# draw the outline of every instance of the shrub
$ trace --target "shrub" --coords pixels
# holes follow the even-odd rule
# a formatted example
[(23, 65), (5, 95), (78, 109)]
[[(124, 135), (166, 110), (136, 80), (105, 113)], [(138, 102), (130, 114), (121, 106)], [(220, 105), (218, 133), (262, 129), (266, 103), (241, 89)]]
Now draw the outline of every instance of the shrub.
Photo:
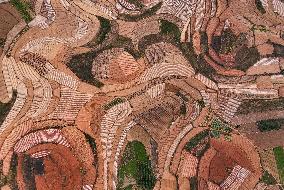
[(189, 151), (189, 152), (199, 144), (201, 140), (209, 136), (209, 132), (210, 131), (206, 130), (204, 131), (203, 131), (192, 138), (188, 141), (184, 147), (185, 150)]
[(160, 30), (162, 35), (168, 35), (172, 36), (175, 40), (179, 42), (180, 40), (181, 33), (178, 27), (173, 23), (166, 20), (160, 20)]
[(4, 38), (0, 38), (0, 48), (3, 48), (5, 44), (5, 39)]
[(284, 119), (271, 119), (269, 120), (262, 120), (257, 122), (257, 126), (260, 131), (263, 132), (275, 130), (277, 130), (281, 129), (281, 125), (283, 125), (284, 123)]
[(278, 57), (279, 56), (284, 57), (284, 46), (279, 44), (273, 44), (274, 50), (273, 55)]
[(238, 69), (245, 71), (250, 67), (254, 65), (259, 59), (260, 61), (260, 55), (258, 51), (255, 47), (249, 47), (251, 48), (245, 47), (241, 47), (237, 52), (235, 57), (236, 67)]
[(183, 101), (188, 102), (189, 101), (187, 97), (182, 93), (179, 91), (175, 93), (177, 94), (176, 95), (180, 97)]
[(97, 155), (97, 149), (95, 141), (91, 136), (85, 133), (84, 134), (88, 144), (90, 145), (92, 152), (94, 156), (94, 161), (93, 165), (96, 166), (97, 166), (97, 158), (98, 160)]
[(260, 0), (255, 0), (255, 3), (258, 10), (263, 14), (267, 13), (266, 12), (266, 11), (263, 6)]
[(220, 119), (216, 118), (212, 121), (210, 128), (211, 126), (210, 132), (211, 136), (215, 138), (220, 138), (221, 134), (223, 134), (224, 135), (226, 140), (230, 140), (231, 138), (230, 134), (232, 131), (232, 130), (229, 126), (229, 125), (221, 121)]
[(200, 34), (201, 38), (201, 42), (199, 43), (201, 43), (201, 47), (204, 54), (208, 53), (209, 49), (208, 44), (208, 37), (206, 33), (207, 32), (201, 32)]
[(185, 103), (182, 103), (180, 107), (180, 114), (182, 115), (186, 115), (187, 111), (187, 107), (186, 107)]
[(100, 29), (98, 35), (96, 37), (95, 43), (97, 44), (101, 44), (105, 39), (107, 36), (107, 35), (111, 30), (111, 26), (110, 21), (102, 17), (98, 16), (96, 17), (99, 19), (100, 23)]
[(22, 163), (23, 178), (27, 189), (34, 190), (36, 189), (35, 184), (35, 180), (33, 171), (32, 158), (28, 155), (24, 154), (23, 165)]
[(195, 177), (191, 177), (190, 180), (190, 190), (198, 190), (198, 182), (197, 177), (193, 176)]
[(235, 47), (236, 41), (237, 41), (237, 37), (231, 30), (227, 29), (228, 30), (224, 30), (221, 36), (221, 47), (220, 52), (224, 54), (227, 54), (232, 52)]
[(116, 98), (109, 103), (105, 105), (104, 104), (104, 109), (107, 110), (108, 110), (114, 106), (124, 102), (125, 100), (120, 98)]
[(95, 79), (92, 73), (92, 66), (93, 60), (96, 54), (92, 52), (82, 54), (73, 56), (67, 65), (81, 80), (97, 87), (100, 88), (104, 85), (102, 82), (97, 79)]
[(276, 179), (269, 173), (267, 172), (269, 171), (264, 171), (264, 172), (261, 179), (259, 180), (262, 182), (268, 185), (273, 185), (277, 183)]
[(14, 104), (14, 103), (16, 100), (16, 92), (13, 92), (13, 94), (12, 98), (8, 103), (4, 103), (0, 102), (0, 123), (1, 125), (4, 121), (9, 112)]
[(140, 2), (142, 1), (136, 0), (128, 0), (128, 2), (134, 5), (139, 8), (143, 8), (146, 6)]

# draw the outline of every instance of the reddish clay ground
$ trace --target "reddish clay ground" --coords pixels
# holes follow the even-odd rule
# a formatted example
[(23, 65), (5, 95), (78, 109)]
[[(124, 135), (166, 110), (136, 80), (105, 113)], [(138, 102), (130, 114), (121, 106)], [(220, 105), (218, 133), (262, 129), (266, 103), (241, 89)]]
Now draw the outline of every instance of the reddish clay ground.
[(233, 160), (228, 157), (223, 155), (218, 152), (212, 160), (211, 160), (209, 177), (210, 181), (211, 181), (217, 184), (221, 184), (228, 176), (230, 174), (230, 170), (236, 165), (237, 165)]

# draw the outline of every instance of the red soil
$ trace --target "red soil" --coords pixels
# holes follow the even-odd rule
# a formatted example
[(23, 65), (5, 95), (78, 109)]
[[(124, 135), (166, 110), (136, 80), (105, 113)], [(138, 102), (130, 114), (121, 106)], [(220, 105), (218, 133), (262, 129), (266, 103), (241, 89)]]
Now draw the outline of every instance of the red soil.
[[(212, 181), (217, 184), (219, 184), (227, 178), (230, 173), (230, 171), (235, 165), (237, 165), (233, 160), (226, 156), (222, 154), (221, 155), (219, 151), (212, 160), (211, 159), (209, 178), (211, 182)], [(228, 170), (229, 168), (230, 170)]]

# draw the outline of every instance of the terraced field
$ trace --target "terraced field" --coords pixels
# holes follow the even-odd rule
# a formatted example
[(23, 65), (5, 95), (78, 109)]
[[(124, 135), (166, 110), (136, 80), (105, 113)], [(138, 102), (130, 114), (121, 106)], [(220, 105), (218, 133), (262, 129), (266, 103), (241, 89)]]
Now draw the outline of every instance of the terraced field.
[(116, 190), (272, 190), (284, 189), (283, 119), (284, 77), (284, 2), (279, 0), (132, 0), (0, 0), (0, 186), (0, 190)]

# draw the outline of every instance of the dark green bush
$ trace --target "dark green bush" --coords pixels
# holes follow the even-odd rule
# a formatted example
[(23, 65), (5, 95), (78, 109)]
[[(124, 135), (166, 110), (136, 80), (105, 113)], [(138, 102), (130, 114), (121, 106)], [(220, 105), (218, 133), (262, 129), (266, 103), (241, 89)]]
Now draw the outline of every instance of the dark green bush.
[(263, 6), (260, 0), (255, 0), (255, 3), (258, 10), (263, 14), (267, 13), (266, 12), (266, 11)]
[(237, 51), (235, 59), (236, 67), (238, 69), (243, 70), (241, 71), (246, 71), (249, 67), (253, 66), (256, 62), (260, 60), (260, 55), (258, 51), (255, 47), (247, 48), (249, 47), (242, 47)]
[(261, 179), (259, 180), (262, 182), (268, 185), (275, 185), (277, 182), (273, 176), (269, 173), (266, 171), (264, 171), (264, 172)]
[(281, 125), (283, 125), (284, 123), (284, 119), (271, 119), (269, 120), (262, 120), (257, 122), (257, 126), (260, 131), (263, 132), (275, 130), (277, 130), (281, 129)]
[(209, 132), (210, 131), (206, 130), (204, 131), (203, 131), (192, 138), (188, 141), (184, 147), (185, 150), (189, 151), (189, 152), (199, 144), (201, 140), (209, 136)]
[(107, 35), (111, 30), (111, 26), (110, 21), (102, 17), (98, 16), (97, 16), (100, 22), (100, 29), (98, 35), (96, 37), (96, 44), (100, 44), (106, 39)]
[(8, 103), (4, 103), (0, 102), (0, 123), (1, 125), (4, 121), (9, 112), (14, 104), (14, 103), (16, 100), (16, 92), (14, 92), (12, 98)]
[(198, 190), (198, 181), (197, 177), (193, 176), (195, 177), (191, 177), (190, 180), (190, 190)]
[(173, 23), (166, 20), (160, 20), (160, 30), (162, 35), (168, 35), (172, 36), (175, 40), (179, 42), (180, 40), (181, 33), (178, 27)]
[(104, 109), (107, 110), (113, 107), (114, 106), (124, 102), (125, 100), (120, 98), (116, 98), (104, 106)]

